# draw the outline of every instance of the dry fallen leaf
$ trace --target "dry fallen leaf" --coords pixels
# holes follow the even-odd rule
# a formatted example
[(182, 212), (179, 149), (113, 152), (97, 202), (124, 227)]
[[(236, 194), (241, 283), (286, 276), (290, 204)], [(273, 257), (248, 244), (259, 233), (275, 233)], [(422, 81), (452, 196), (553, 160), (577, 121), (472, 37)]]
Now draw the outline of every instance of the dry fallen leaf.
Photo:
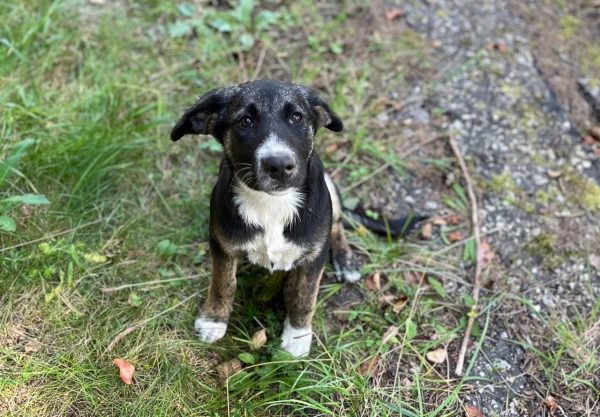
[(463, 219), (461, 215), (457, 214), (450, 214), (445, 217), (445, 220), (448, 225), (457, 225), (461, 223)]
[(444, 226), (447, 224), (446, 220), (442, 217), (436, 216), (431, 219), (431, 223), (434, 225), (439, 226)]
[(340, 145), (336, 142), (335, 142), (328, 144), (325, 150), (326, 155), (330, 156), (334, 154), (337, 150), (339, 146)]
[(486, 269), (489, 266), (493, 259), (495, 255), (494, 251), (491, 248), (487, 240), (483, 240), (481, 243), (479, 250), (480, 252), (480, 258), (482, 262), (482, 266), (481, 264), (482, 269)]
[(394, 313), (399, 313), (406, 305), (408, 301), (408, 297), (404, 295), (400, 295), (402, 296), (396, 297), (396, 298), (392, 304), (392, 309)]
[(432, 238), (433, 226), (431, 223), (425, 223), (421, 229), (421, 234), (423, 238), (424, 239), (428, 240)]
[(453, 243), (459, 241), (463, 239), (463, 235), (462, 232), (458, 231), (454, 231), (449, 233), (448, 234), (448, 240)]
[(379, 360), (380, 358), (378, 354), (372, 358), (365, 361), (360, 365), (359, 370), (359, 374), (365, 377), (374, 377), (378, 376), (381, 372), (379, 368)]
[(224, 385), (226, 380), (231, 376), (238, 372), (242, 369), (242, 363), (237, 357), (226, 362), (219, 364), (216, 368), (220, 383)]
[(589, 256), (589, 261), (590, 265), (596, 269), (596, 270), (600, 271), (600, 256), (593, 254)]
[(474, 406), (470, 405), (467, 405), (465, 409), (466, 415), (468, 417), (484, 417), (484, 415), (482, 411), (478, 408)]
[(382, 338), (382, 342), (380, 343), (384, 344), (388, 342), (389, 340), (398, 335), (399, 330), (398, 327), (392, 325), (388, 327)]
[(594, 126), (589, 129), (589, 134), (598, 141), (600, 141), (600, 126)]
[(381, 275), (378, 271), (372, 275), (369, 276), (366, 281), (366, 285), (369, 290), (374, 291), (379, 291), (381, 288)]
[(550, 412), (550, 415), (554, 415), (554, 411), (559, 407), (557, 402), (555, 398), (549, 395), (542, 401), (542, 405), (546, 407)]
[(447, 352), (444, 348), (439, 348), (432, 351), (428, 352), (427, 352), (426, 356), (429, 361), (433, 363), (439, 364), (445, 362), (447, 358)]
[(585, 135), (582, 139), (583, 144), (590, 146), (594, 144), (595, 140), (594, 139), (591, 135)]
[(497, 51), (501, 53), (505, 53), (508, 51), (508, 47), (505, 43), (501, 42), (495, 42), (490, 45), (489, 44), (489, 49), (492, 49)]
[(387, 20), (390, 21), (394, 20), (405, 15), (406, 14), (403, 10), (396, 8), (395, 8), (386, 12), (385, 15)]
[(129, 361), (119, 358), (113, 359), (113, 364), (119, 368), (119, 375), (121, 379), (124, 383), (129, 385), (133, 383), (133, 375), (135, 371), (135, 367)]
[(399, 313), (406, 305), (408, 301), (408, 296), (404, 295), (397, 296), (393, 294), (384, 294), (377, 299), (382, 307), (389, 305), (392, 306), (393, 313)]
[(253, 350), (258, 350), (263, 346), (265, 345), (267, 341), (266, 330), (264, 329), (260, 329), (253, 334), (250, 344), (250, 348)]
[(35, 353), (41, 350), (41, 349), (43, 345), (36, 339), (31, 339), (25, 344), (24, 348), (26, 353)]

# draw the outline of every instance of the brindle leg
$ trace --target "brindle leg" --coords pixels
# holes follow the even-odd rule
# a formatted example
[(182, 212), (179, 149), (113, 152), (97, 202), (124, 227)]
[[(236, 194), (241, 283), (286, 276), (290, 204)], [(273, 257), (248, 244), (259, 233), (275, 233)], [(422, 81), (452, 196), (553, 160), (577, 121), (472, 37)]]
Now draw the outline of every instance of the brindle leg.
[(281, 347), (288, 352), (297, 357), (305, 356), (309, 354), (312, 338), (312, 329), (311, 324), (315, 309), (319, 287), (326, 256), (326, 251), (311, 265), (298, 267), (290, 272), (284, 287), (284, 295), (287, 312), (288, 314), (284, 322), (284, 328), (281, 336), (282, 342)]
[(338, 280), (343, 280), (347, 282), (357, 282), (361, 277), (359, 270), (360, 266), (351, 249), (347, 241), (345, 234), (345, 230), (341, 221), (339, 220), (333, 222), (331, 234), (331, 249), (332, 263)]
[(343, 280), (347, 282), (357, 282), (360, 278), (359, 269), (360, 265), (354, 256), (345, 236), (345, 232), (341, 218), (343, 209), (339, 193), (329, 175), (325, 175), (325, 179), (332, 203), (332, 207), (333, 221), (331, 235), (331, 252), (332, 262), (337, 280)]
[(210, 250), (212, 273), (207, 299), (201, 309), (200, 314), (195, 321), (194, 326), (201, 340), (211, 343), (220, 339), (225, 335), (227, 324), (233, 305), (234, 296), (236, 287), (236, 275), (237, 258), (228, 256), (216, 241), (212, 239), (210, 241)]

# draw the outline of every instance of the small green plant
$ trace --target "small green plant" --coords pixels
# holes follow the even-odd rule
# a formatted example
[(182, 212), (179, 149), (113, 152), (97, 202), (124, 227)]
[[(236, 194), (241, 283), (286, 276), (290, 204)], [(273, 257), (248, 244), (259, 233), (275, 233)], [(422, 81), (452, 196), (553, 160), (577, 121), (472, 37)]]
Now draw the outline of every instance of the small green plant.
[(183, 37), (195, 30), (204, 41), (209, 40), (211, 31), (216, 31), (229, 36), (241, 50), (250, 50), (255, 43), (256, 36), (267, 29), (279, 19), (280, 15), (276, 12), (268, 10), (261, 10), (255, 13), (255, 0), (241, 0), (234, 8), (226, 10), (205, 9), (199, 18), (194, 17), (194, 6), (187, 4), (180, 4), (177, 8), (182, 18), (169, 26), (169, 35), (174, 38)]
[[(38, 194), (22, 194), (18, 195), (13, 195), (0, 199), (0, 231), (5, 232), (14, 232), (16, 229), (16, 223), (13, 217), (9, 215), (14, 208), (21, 205), (46, 205), (50, 203), (44, 195)], [(34, 139), (28, 138), (17, 143), (12, 152), (5, 159), (0, 161), (0, 189), (5, 189), (9, 178), (17, 171), (17, 166), (21, 159), (25, 156), (27, 152), (35, 143)]]

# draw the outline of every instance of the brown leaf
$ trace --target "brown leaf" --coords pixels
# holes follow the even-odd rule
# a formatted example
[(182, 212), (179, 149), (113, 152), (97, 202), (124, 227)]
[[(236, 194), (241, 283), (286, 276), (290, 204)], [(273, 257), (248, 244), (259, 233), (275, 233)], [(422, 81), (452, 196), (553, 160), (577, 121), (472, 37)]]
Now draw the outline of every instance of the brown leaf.
[(406, 12), (398, 8), (393, 8), (385, 13), (385, 16), (388, 21), (391, 21), (403, 16), (407, 13)]
[(463, 239), (463, 235), (462, 232), (458, 231), (454, 231), (449, 233), (448, 234), (448, 240), (453, 243), (459, 241)]
[(471, 405), (467, 405), (465, 408), (466, 417), (485, 417), (483, 413), (480, 409), (476, 407)]
[(35, 353), (41, 350), (41, 349), (43, 345), (36, 339), (31, 339), (25, 344), (24, 348), (26, 353)]
[(486, 269), (490, 264), (495, 256), (494, 252), (491, 248), (487, 240), (483, 240), (479, 248), (480, 256), (481, 262), (482, 260), (482, 266), (481, 264), (482, 269)]
[(546, 407), (550, 412), (551, 415), (554, 415), (554, 412), (559, 406), (556, 400), (553, 396), (548, 395), (543, 401), (542, 399), (542, 405)]
[(444, 348), (439, 348), (434, 350), (433, 351), (427, 352), (426, 356), (429, 361), (436, 364), (444, 363), (446, 361), (447, 357), (447, 352)]
[(445, 217), (445, 220), (448, 225), (457, 225), (461, 223), (463, 219), (463, 218), (461, 215), (457, 214), (450, 214)]
[(508, 47), (505, 43), (501, 42), (495, 42), (490, 45), (489, 44), (489, 49), (492, 49), (501, 53), (505, 53), (508, 51)]
[(374, 274), (369, 276), (366, 281), (366, 285), (369, 290), (373, 291), (377, 291), (381, 290), (381, 275), (379, 272), (374, 273)]
[(432, 238), (433, 226), (431, 223), (425, 223), (421, 229), (421, 234), (423, 238), (424, 239), (428, 240)]
[(337, 150), (339, 148), (339, 144), (336, 142), (335, 142), (328, 144), (325, 150), (326, 155), (330, 156), (334, 154)]
[(388, 342), (389, 340), (398, 335), (399, 330), (398, 327), (392, 325), (388, 327), (382, 338), (382, 342), (380, 343), (384, 344)]
[(448, 223), (447, 222), (443, 217), (436, 216), (431, 219), (431, 223), (434, 225), (439, 226), (444, 226)]
[(113, 364), (118, 367), (119, 371), (119, 375), (121, 379), (124, 383), (129, 385), (133, 383), (133, 375), (135, 371), (134, 365), (130, 362), (124, 359), (118, 358), (113, 359)]
[(242, 369), (242, 365), (240, 360), (237, 357), (226, 362), (219, 364), (216, 368), (220, 383), (224, 386), (226, 379), (238, 372)]
[(379, 362), (380, 358), (378, 354), (372, 358), (365, 361), (360, 365), (359, 370), (359, 374), (365, 377), (376, 377), (382, 372), (379, 368)]
[(399, 313), (406, 305), (408, 301), (408, 296), (404, 295), (397, 296), (392, 294), (384, 294), (377, 299), (382, 307), (388, 305), (392, 306), (393, 313)]
[(252, 337), (250, 344), (250, 348), (253, 350), (258, 350), (263, 346), (265, 345), (267, 341), (266, 331), (264, 328), (255, 332)]
[(592, 253), (589, 257), (589, 261), (590, 265), (596, 269), (596, 270), (600, 271), (600, 256), (593, 254)]
[(594, 126), (589, 129), (589, 134), (598, 141), (600, 141), (600, 125), (598, 126)]
[(406, 305), (408, 301), (408, 297), (404, 295), (400, 295), (402, 296), (397, 297), (393, 303), (392, 304), (392, 309), (394, 313), (399, 313)]
[(593, 145), (595, 141), (593, 137), (594, 136), (589, 135), (585, 135), (582, 139), (583, 144), (588, 145), (586, 146), (591, 146)]

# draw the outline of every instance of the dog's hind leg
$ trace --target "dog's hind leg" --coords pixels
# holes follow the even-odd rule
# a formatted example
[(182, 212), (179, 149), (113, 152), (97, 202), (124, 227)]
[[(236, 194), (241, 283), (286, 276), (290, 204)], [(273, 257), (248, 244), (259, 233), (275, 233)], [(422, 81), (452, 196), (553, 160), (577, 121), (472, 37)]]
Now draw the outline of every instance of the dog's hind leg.
[(228, 256), (214, 239), (211, 239), (209, 243), (210, 247), (210, 254), (212, 266), (212, 274), (207, 298), (201, 309), (198, 317), (195, 321), (194, 326), (197, 333), (201, 340), (211, 343), (220, 339), (225, 335), (228, 320), (232, 309), (236, 286), (236, 275), (237, 259), (233, 257)]
[(343, 280), (349, 282), (355, 282), (360, 279), (359, 264), (357, 260), (354, 256), (346, 238), (345, 231), (341, 218), (343, 208), (340, 196), (335, 185), (329, 176), (325, 174), (325, 179), (332, 203), (333, 218), (331, 236), (331, 254), (332, 262), (336, 276), (339, 280)]

